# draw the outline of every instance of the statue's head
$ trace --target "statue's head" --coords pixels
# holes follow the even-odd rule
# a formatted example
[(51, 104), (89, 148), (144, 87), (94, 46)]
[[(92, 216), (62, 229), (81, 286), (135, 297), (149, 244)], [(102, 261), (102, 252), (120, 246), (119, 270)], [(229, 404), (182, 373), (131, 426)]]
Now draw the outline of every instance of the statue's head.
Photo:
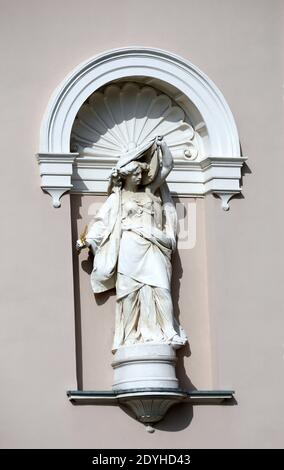
[(121, 155), (116, 165), (111, 172), (108, 190), (109, 195), (115, 188), (123, 188), (125, 185), (134, 189), (141, 184), (143, 186), (150, 184), (153, 181), (157, 174), (159, 166), (159, 162), (156, 139), (152, 139), (147, 143), (126, 152), (125, 154)]
[(123, 188), (126, 182), (128, 182), (129, 186), (136, 187), (140, 185), (142, 181), (143, 174), (148, 173), (150, 167), (148, 163), (136, 161), (135, 160), (119, 168), (115, 168), (112, 173), (110, 179), (110, 183), (112, 187), (116, 187)]

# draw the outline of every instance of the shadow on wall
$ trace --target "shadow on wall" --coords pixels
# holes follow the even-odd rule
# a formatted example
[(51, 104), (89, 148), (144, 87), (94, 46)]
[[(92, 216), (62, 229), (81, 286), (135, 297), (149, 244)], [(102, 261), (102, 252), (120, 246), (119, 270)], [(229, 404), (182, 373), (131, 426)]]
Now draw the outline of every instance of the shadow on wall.
[[(178, 250), (173, 253), (172, 260), (172, 295), (174, 315), (180, 325), (180, 296), (181, 280), (183, 276), (183, 271), (181, 259), (180, 254)], [(186, 372), (185, 365), (185, 358), (189, 358), (191, 356), (191, 352), (189, 342), (182, 348), (177, 351), (177, 359), (176, 372), (179, 383), (181, 389), (189, 391), (190, 390), (196, 390), (196, 388), (191, 381), (188, 376)], [(174, 199), (175, 204), (181, 204), (181, 202), (177, 195)], [(187, 218), (186, 208), (184, 205), (184, 217)]]
[[(181, 259), (178, 250), (176, 250), (173, 255), (172, 260), (173, 271), (172, 282), (172, 292), (173, 308), (175, 316), (179, 324), (180, 310), (179, 305), (180, 291), (181, 281), (183, 274)], [(191, 381), (187, 375), (185, 367), (185, 358), (191, 357), (191, 353), (189, 344), (188, 343), (182, 348), (177, 351), (177, 359), (176, 372), (180, 387), (185, 390), (196, 390), (196, 388)]]
[(155, 425), (155, 429), (162, 431), (171, 432), (177, 432), (182, 430), (186, 428), (190, 425), (193, 418), (193, 406), (189, 404), (179, 404), (172, 407), (168, 412), (163, 420)]
[[(172, 406), (163, 419), (163, 420), (153, 425), (154, 430), (164, 431), (169, 432), (177, 432), (187, 428), (190, 424), (193, 418), (193, 406), (189, 404), (179, 404)], [(130, 410), (130, 409), (125, 406), (120, 405), (120, 407), (128, 416), (137, 421), (134, 415)], [(142, 423), (139, 425), (143, 425)]]
[(81, 219), (80, 210), (82, 197), (76, 197), (74, 198), (71, 194), (70, 198), (71, 212), (72, 236), (72, 247), (73, 269), (74, 292), (75, 330), (75, 338), (76, 360), (76, 368), (77, 384), (78, 390), (83, 390), (83, 366), (82, 343), (82, 328), (81, 301), (79, 281), (79, 271), (80, 267), (78, 254), (75, 247), (78, 236), (77, 221)]

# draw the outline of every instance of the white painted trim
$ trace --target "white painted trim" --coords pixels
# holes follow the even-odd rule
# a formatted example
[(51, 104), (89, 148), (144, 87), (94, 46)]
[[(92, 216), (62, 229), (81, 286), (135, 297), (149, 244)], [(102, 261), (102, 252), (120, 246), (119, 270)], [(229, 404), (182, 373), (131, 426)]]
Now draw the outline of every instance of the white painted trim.
[(73, 165), (75, 158), (78, 154), (70, 153), (63, 154), (45, 153), (36, 154), (40, 170), (41, 182), (41, 186), (43, 190), (50, 194), (53, 200), (53, 205), (56, 209), (61, 206), (60, 200), (61, 196), (72, 188), (71, 178), (73, 171)]
[[(222, 94), (213, 82), (194, 65), (174, 54), (159, 49), (140, 47), (129, 47), (105, 52), (78, 66), (61, 84), (54, 93), (49, 103), (42, 122), (40, 137), (40, 154), (67, 155), (70, 151), (70, 138), (71, 130), (76, 114), (84, 102), (94, 91), (110, 82), (128, 77), (142, 76), (165, 82), (175, 87), (193, 103), (203, 118), (208, 133), (209, 145), (209, 151), (204, 160), (203, 164), (210, 159), (210, 167), (214, 167), (215, 177), (209, 181), (205, 181), (209, 172), (208, 168), (203, 166), (199, 162), (199, 179), (203, 185), (192, 185), (192, 175), (196, 170), (195, 161), (184, 162), (183, 184), (169, 180), (172, 190), (182, 195), (203, 195), (209, 192), (232, 195), (239, 192), (240, 170), (244, 159), (240, 160), (240, 148), (238, 134), (233, 116)], [(72, 185), (71, 181), (67, 182), (62, 178), (58, 180), (59, 188), (68, 190)], [(105, 191), (103, 184), (99, 184), (97, 188), (90, 186), (89, 191), (101, 193)], [(48, 174), (45, 174), (45, 179), (42, 183), (43, 189), (47, 190), (51, 188), (51, 183), (46, 183)], [(238, 176), (230, 174), (234, 160), (238, 171)], [(94, 174), (97, 167), (90, 171), (90, 177), (86, 180), (95, 181)], [(76, 185), (76, 174), (72, 179), (75, 191), (80, 190)], [(62, 161), (58, 167), (58, 175), (62, 175)], [(75, 168), (81, 170), (79, 160)], [(57, 172), (54, 161), (53, 171)]]
[(195, 105), (203, 117), (207, 127), (212, 148), (211, 154), (221, 156), (240, 156), (239, 138), (233, 116), (222, 94), (213, 82), (194, 65), (174, 54), (159, 49), (136, 47), (125, 48), (112, 50), (99, 55), (80, 65), (62, 82), (53, 95), (49, 103), (41, 126), (40, 147), (40, 152), (69, 152), (69, 145), (71, 129), (76, 115), (83, 102), (96, 90), (107, 83), (121, 78), (137, 76), (146, 76), (154, 78), (170, 83), (187, 96)]
[[(171, 192), (180, 196), (186, 196), (201, 197), (209, 193), (217, 193), (226, 190), (231, 194), (239, 193), (241, 189), (239, 184), (241, 175), (241, 167), (246, 159), (242, 157), (218, 157), (208, 157), (199, 161), (193, 161), (189, 162), (185, 161), (177, 163), (167, 179)], [(91, 158), (87, 159), (79, 159), (75, 161), (72, 180), (73, 186), (71, 192), (78, 193), (107, 194), (108, 179), (111, 169), (115, 162), (114, 160), (108, 161), (103, 160), (97, 161), (95, 167)]]

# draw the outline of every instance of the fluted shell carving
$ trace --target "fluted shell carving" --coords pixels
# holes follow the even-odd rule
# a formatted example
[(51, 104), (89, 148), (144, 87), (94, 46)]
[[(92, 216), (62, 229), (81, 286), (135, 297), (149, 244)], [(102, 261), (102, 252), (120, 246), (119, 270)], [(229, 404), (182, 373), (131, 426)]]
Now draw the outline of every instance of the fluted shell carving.
[(122, 84), (112, 84), (100, 91), (93, 93), (80, 109), (74, 122), (71, 137), (71, 150), (78, 152), (82, 156), (94, 156), (103, 158), (108, 157), (117, 158), (123, 154), (145, 144), (158, 135), (163, 135), (174, 156), (186, 158), (195, 158), (197, 154), (197, 148), (194, 142), (195, 133), (193, 128), (186, 120), (184, 110), (171, 100), (166, 94), (160, 93), (152, 87), (130, 82)]

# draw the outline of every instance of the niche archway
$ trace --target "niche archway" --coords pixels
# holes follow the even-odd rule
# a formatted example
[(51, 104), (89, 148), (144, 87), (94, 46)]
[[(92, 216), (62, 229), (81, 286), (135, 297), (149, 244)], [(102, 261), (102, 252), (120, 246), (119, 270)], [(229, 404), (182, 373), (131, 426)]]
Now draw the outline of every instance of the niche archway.
[[(189, 154), (188, 158), (176, 163), (175, 170), (169, 180), (170, 189), (179, 195), (186, 196), (202, 197), (212, 192), (222, 198), (222, 207), (227, 211), (229, 198), (240, 192), (241, 168), (245, 159), (240, 154), (239, 138), (233, 116), (222, 94), (213, 82), (197, 68), (189, 62), (171, 53), (153, 48), (131, 47), (106, 52), (78, 66), (63, 82), (56, 90), (49, 103), (41, 127), (39, 161), (41, 180), (41, 187), (52, 196), (54, 207), (60, 207), (60, 198), (66, 191), (77, 192), (105, 193), (105, 186), (96, 179), (97, 161), (81, 162), (79, 153), (70, 151), (70, 140), (73, 124), (80, 109), (92, 94), (110, 84), (125, 80), (150, 86), (169, 96), (182, 108), (192, 124), (195, 132), (201, 136), (203, 151), (196, 157)], [(89, 185), (86, 181), (90, 181), (90, 174), (95, 184)], [(101, 174), (102, 182), (106, 175)], [(86, 171), (80, 171), (83, 165)]]

